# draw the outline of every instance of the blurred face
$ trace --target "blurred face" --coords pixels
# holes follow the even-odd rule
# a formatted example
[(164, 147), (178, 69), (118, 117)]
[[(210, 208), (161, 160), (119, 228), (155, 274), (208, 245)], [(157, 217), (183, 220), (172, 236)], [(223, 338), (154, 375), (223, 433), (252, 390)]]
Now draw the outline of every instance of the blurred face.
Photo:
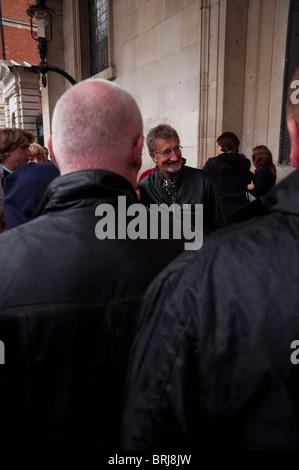
[(28, 162), (43, 163), (45, 163), (45, 157), (42, 155), (34, 155), (36, 156), (31, 155), (30, 157), (29, 155), (29, 159)]
[(20, 167), (24, 165), (28, 162), (30, 155), (31, 157), (31, 152), (29, 148), (30, 147), (30, 143), (28, 137), (24, 137), (24, 138), (21, 144), (13, 150), (5, 153), (6, 158), (5, 159), (3, 163), (10, 171), (13, 171)]
[(178, 141), (176, 138), (172, 138), (168, 140), (159, 139), (155, 144), (155, 151), (149, 154), (153, 160), (158, 166), (161, 172), (166, 179), (173, 179), (177, 175), (180, 170), (182, 166), (182, 155), (180, 146)]

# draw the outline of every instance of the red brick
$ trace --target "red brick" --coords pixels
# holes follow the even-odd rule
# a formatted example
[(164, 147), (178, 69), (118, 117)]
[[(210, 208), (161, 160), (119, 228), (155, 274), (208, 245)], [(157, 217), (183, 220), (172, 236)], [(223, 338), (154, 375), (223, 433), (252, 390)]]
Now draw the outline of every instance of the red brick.
[[(30, 19), (26, 13), (26, 9), (35, 2), (28, 0), (1, 0), (2, 13), (2, 17), (5, 24), (3, 28), (6, 60), (13, 60), (17, 62), (27, 62), (31, 64), (38, 64), (39, 60), (37, 44), (32, 38), (28, 27), (30, 23)], [(3, 50), (2, 37), (0, 38), (1, 52), (1, 59), (3, 59)], [(7, 24), (10, 19), (20, 23), (11, 23), (11, 25)]]

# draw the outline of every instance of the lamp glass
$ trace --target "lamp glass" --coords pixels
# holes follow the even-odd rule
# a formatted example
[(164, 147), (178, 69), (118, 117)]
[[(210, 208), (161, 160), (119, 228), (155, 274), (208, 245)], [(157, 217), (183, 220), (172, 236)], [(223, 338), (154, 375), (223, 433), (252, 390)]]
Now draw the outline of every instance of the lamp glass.
[(49, 20), (49, 15), (47, 12), (39, 11), (35, 11), (34, 13), (34, 17), (36, 24), (40, 27), (44, 27), (48, 24)]

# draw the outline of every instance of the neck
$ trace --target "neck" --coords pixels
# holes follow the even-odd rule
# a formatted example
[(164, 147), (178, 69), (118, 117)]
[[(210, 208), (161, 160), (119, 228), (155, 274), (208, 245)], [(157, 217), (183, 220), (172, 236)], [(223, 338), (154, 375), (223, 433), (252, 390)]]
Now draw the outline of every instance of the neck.
[(163, 175), (165, 179), (169, 180), (173, 180), (174, 179), (178, 176), (179, 172), (174, 173), (162, 172), (160, 169), (161, 174)]

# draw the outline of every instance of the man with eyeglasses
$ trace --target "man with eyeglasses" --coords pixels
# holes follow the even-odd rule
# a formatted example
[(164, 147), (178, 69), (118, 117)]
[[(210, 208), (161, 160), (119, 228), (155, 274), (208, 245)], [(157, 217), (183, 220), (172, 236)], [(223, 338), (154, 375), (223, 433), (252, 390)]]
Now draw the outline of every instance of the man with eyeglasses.
[(193, 222), (195, 204), (203, 204), (203, 233), (206, 235), (225, 225), (220, 202), (217, 195), (213, 182), (202, 170), (190, 167), (185, 165), (186, 160), (182, 157), (182, 149), (179, 136), (176, 130), (168, 124), (160, 124), (151, 129), (147, 135), (146, 141), (149, 153), (157, 168), (157, 170), (147, 176), (139, 182), (140, 198), (140, 202), (148, 207), (152, 204), (165, 204), (169, 206), (173, 204), (178, 204), (182, 208), (187, 204), (191, 204), (191, 219)]

